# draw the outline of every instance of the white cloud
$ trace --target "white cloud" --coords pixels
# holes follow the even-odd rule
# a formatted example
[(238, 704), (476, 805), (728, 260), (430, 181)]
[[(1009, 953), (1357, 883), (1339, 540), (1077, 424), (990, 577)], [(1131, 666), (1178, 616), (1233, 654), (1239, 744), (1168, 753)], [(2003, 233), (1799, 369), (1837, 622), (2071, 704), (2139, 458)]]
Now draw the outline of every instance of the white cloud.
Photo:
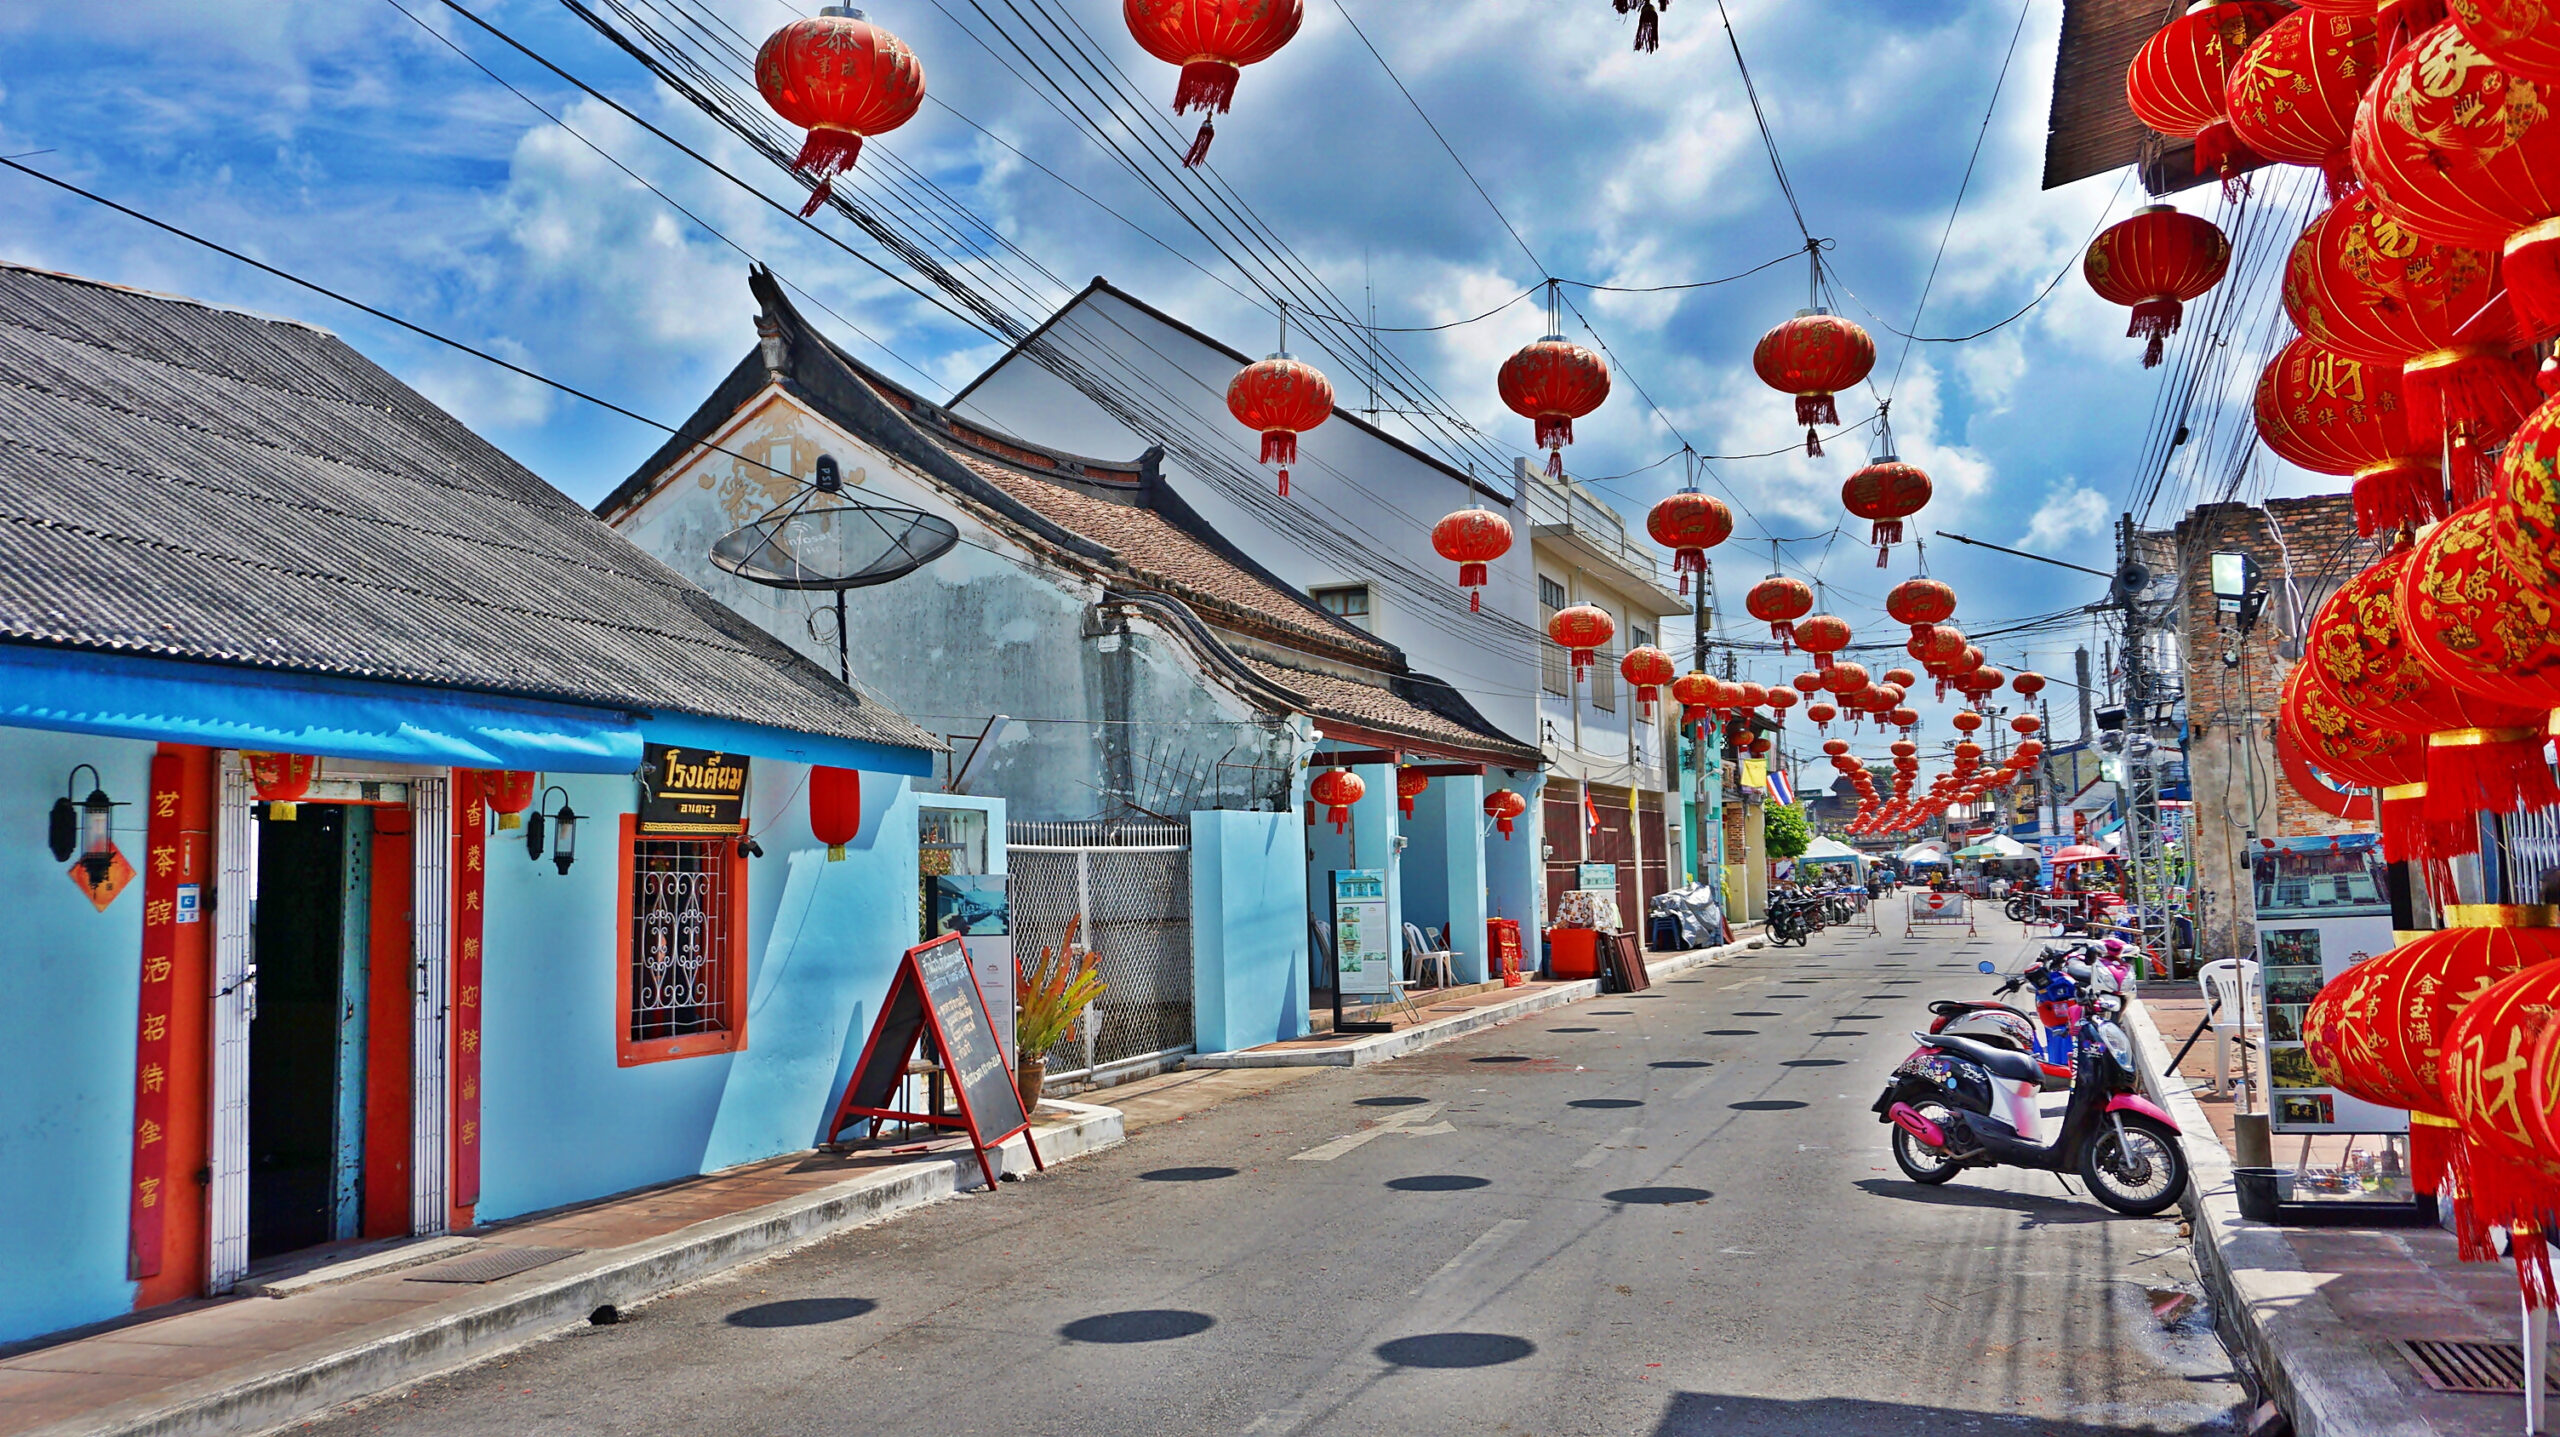
[(2112, 507), (2104, 494), (2066, 478), (2049, 491), (2017, 542), (2023, 548), (2051, 551), (2069, 548), (2073, 541), (2104, 534), (2112, 516)]

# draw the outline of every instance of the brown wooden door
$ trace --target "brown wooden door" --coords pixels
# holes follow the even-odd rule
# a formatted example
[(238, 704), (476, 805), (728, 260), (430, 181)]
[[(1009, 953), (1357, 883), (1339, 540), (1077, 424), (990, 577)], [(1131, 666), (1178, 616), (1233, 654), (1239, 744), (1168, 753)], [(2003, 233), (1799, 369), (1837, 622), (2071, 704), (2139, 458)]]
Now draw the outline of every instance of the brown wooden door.
[(1640, 929), (1642, 918), (1633, 815), (1626, 802), (1624, 791), (1595, 787), (1591, 791), (1599, 827), (1589, 835), (1586, 845), (1588, 862), (1604, 862), (1616, 865), (1616, 893), (1622, 926)]
[[(1648, 913), (1652, 901), (1669, 890), (1670, 867), (1667, 838), (1667, 827), (1662, 795), (1650, 792), (1640, 792), (1637, 796), (1637, 820), (1642, 834), (1643, 852), (1641, 892)], [(1630, 922), (1642, 929), (1642, 914), (1630, 916)]]
[(1583, 852), (1584, 823), (1578, 786), (1567, 784), (1549, 784), (1543, 800), (1544, 839), (1548, 847), (1546, 862), (1547, 897), (1546, 918), (1551, 925), (1562, 895), (1578, 886), (1578, 868)]

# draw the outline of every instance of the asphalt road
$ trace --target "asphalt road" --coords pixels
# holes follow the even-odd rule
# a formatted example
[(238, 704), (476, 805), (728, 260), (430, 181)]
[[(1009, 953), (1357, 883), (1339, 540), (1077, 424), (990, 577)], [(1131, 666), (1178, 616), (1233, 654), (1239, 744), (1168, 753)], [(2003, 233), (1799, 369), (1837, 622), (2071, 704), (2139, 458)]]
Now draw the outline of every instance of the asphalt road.
[(820, 1244), (314, 1425), (331, 1434), (1521, 1434), (2152, 1434), (2226, 1431), (2241, 1392), (2204, 1320), (2161, 1329), (2145, 1288), (2195, 1284), (2175, 1220), (2119, 1218), (2040, 1173), (1968, 1174), (1934, 1191), (1902, 1180), (1868, 1107), (1932, 996), (1987, 992), (1974, 961), (2015, 955), (2014, 928), (1999, 938), (1822, 937), (1809, 949), (1767, 950), (1657, 986), (1540, 1015), (1400, 1062), (1324, 1074), (1143, 1132), (1120, 1149)]

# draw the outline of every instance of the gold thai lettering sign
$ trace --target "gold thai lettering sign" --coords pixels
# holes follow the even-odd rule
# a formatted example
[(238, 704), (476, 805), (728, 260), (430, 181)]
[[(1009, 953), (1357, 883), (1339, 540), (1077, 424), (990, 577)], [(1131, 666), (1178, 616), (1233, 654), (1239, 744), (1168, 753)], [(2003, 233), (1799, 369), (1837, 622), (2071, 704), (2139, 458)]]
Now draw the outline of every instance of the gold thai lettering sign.
[(644, 783), (636, 830), (641, 834), (671, 836), (731, 836), (745, 833), (747, 816), (745, 802), (749, 769), (748, 757), (695, 748), (651, 744), (644, 747)]

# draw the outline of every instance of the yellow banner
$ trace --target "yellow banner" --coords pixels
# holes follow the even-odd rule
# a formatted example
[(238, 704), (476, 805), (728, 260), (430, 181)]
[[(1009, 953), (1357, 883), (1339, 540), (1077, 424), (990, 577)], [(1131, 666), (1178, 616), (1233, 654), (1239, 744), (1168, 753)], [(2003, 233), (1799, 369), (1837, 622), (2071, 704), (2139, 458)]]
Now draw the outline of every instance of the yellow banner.
[(1766, 788), (1769, 768), (1768, 760), (1746, 758), (1741, 763), (1741, 784), (1746, 792)]

